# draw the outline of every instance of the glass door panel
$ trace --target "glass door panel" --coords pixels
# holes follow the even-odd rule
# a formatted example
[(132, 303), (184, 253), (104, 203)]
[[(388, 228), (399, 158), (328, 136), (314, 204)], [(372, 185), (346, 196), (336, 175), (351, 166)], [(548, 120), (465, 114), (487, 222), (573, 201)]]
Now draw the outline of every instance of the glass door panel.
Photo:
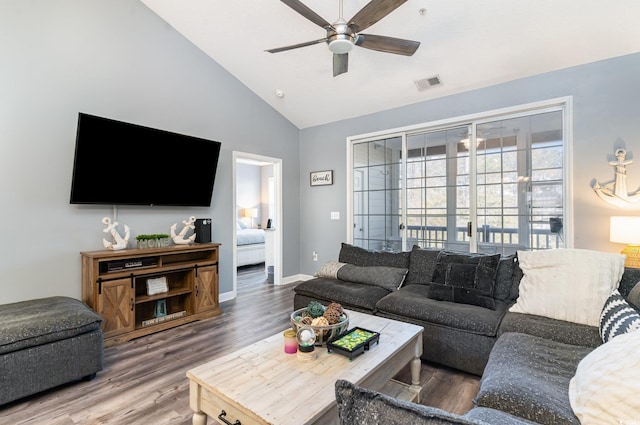
[(407, 200), (406, 204), (407, 216), (406, 234), (408, 248), (416, 244), (424, 248), (441, 248), (469, 251), (469, 243), (466, 233), (466, 224), (469, 219), (470, 200), (469, 195), (469, 153), (461, 142), (462, 137), (469, 129), (465, 126), (410, 135), (407, 138), (407, 153), (406, 170)]
[(401, 251), (403, 247), (401, 230), (402, 208), (402, 137), (396, 137), (353, 144), (353, 195), (354, 245), (373, 250)]
[(475, 130), (479, 137), (476, 160), (477, 178), (477, 221), (478, 249), (481, 252), (509, 254), (521, 250), (556, 248), (564, 246), (562, 226), (563, 208), (563, 168), (562, 111), (544, 113), (478, 124)]

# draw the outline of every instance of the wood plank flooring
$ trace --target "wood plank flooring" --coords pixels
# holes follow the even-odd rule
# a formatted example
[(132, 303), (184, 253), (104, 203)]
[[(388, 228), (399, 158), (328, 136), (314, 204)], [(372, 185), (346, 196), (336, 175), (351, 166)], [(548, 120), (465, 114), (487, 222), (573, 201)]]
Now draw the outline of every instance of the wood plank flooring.
[[(101, 424), (138, 425), (191, 424), (192, 412), (189, 408), (187, 370), (222, 355), (281, 331), (289, 327), (289, 316), (293, 306), (293, 285), (277, 286), (266, 283), (263, 267), (248, 267), (238, 269), (238, 298), (221, 304), (222, 315), (206, 320), (192, 323), (137, 339), (105, 350), (105, 367), (93, 381), (68, 384), (0, 407), (0, 424), (94, 425)], [(472, 407), (472, 399), (478, 391), (479, 377), (424, 363), (422, 369), (422, 403), (456, 413), (464, 413)], [(396, 378), (409, 383), (410, 373), (407, 367)]]

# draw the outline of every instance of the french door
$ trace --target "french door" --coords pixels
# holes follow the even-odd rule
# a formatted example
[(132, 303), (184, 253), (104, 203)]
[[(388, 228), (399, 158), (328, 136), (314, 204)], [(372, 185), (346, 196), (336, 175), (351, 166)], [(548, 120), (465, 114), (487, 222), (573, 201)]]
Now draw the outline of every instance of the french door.
[(567, 119), (566, 101), (558, 104), (499, 114), (489, 114), (462, 121), (423, 127), (365, 138), (349, 139), (349, 155), (352, 173), (350, 181), (351, 232), (349, 236), (354, 245), (369, 249), (394, 251), (409, 250), (414, 245), (452, 250), (508, 254), (520, 250), (545, 249), (566, 246), (568, 198)]

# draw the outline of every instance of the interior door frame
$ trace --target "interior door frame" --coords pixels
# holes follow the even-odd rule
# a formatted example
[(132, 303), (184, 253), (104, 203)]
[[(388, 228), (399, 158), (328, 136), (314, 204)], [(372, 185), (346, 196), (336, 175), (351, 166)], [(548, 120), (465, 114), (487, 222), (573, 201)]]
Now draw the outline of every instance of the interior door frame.
[[(283, 265), (282, 242), (283, 228), (285, 224), (282, 218), (283, 214), (282, 193), (282, 159), (238, 151), (232, 151), (232, 205), (231, 205), (233, 217), (236, 218), (236, 201), (237, 179), (236, 175), (237, 171), (236, 167), (238, 159), (244, 159), (267, 163), (273, 165), (275, 213), (273, 219), (276, 224), (274, 232), (274, 285), (283, 285)], [(237, 294), (237, 239), (236, 226), (232, 225), (232, 257), (233, 293), (235, 298)]]

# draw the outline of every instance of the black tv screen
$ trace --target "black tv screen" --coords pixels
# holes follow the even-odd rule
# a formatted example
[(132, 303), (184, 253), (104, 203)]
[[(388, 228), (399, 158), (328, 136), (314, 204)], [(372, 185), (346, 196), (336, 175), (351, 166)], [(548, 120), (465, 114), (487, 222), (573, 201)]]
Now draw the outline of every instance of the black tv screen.
[(210, 206), (221, 145), (219, 142), (151, 128), (83, 113), (79, 113), (70, 200), (71, 204), (147, 205), (170, 206)]

